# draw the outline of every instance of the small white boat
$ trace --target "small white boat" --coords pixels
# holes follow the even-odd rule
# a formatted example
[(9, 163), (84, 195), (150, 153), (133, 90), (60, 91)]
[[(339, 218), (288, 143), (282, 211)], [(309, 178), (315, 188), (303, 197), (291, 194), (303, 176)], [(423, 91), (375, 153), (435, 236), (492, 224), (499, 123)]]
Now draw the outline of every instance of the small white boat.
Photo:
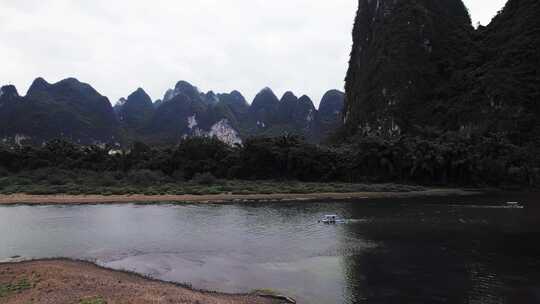
[(524, 208), (519, 202), (507, 202), (506, 205), (510, 208), (517, 208), (521, 209)]
[(318, 222), (321, 222), (327, 224), (333, 224), (345, 222), (336, 215), (326, 215)]

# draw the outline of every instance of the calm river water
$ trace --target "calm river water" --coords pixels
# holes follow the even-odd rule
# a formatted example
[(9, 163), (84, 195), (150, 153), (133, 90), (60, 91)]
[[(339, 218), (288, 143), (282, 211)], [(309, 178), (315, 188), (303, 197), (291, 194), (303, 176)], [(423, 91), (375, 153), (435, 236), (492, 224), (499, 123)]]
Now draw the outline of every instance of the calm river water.
[[(540, 205), (531, 197), (504, 197), (402, 199), (347, 202), (230, 204), (226, 205), (201, 204), (195, 205), (144, 205), (13, 207), (0, 207), (0, 260), (18, 255), (28, 258), (65, 257), (88, 259), (108, 267), (132, 270), (166, 280), (191, 283), (193, 287), (228, 292), (246, 292), (256, 289), (273, 289), (295, 298), (302, 303), (540, 303)], [(347, 219), (346, 223), (337, 225), (318, 224), (318, 218), (333, 212)], [(507, 200), (519, 200), (525, 205), (525, 209), (507, 209), (504, 204)]]

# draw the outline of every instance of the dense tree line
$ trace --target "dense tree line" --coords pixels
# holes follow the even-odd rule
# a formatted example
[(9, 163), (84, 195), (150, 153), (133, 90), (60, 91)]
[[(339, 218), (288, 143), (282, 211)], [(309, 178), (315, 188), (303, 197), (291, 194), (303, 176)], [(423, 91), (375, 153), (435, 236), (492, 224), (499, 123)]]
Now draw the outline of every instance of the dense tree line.
[(515, 185), (534, 186), (539, 184), (540, 168), (536, 151), (531, 148), (513, 145), (503, 136), (494, 135), (480, 138), (467, 138), (449, 134), (432, 139), (405, 137), (386, 139), (375, 137), (363, 137), (353, 138), (339, 145), (325, 146), (309, 144), (298, 137), (288, 136), (273, 138), (250, 138), (241, 145), (231, 147), (214, 138), (187, 138), (175, 147), (155, 147), (136, 142), (128, 149), (119, 151), (111, 147), (95, 146), (80, 146), (64, 141), (52, 141), (41, 147), (0, 147), (0, 175), (49, 168), (68, 170), (84, 170), (128, 175), (134, 172), (147, 172), (141, 178), (151, 179), (154, 172), (179, 180), (192, 180), (196, 175), (207, 174), (224, 179), (265, 180), (293, 180), (315, 182), (335, 181), (346, 182), (387, 182), (416, 183), (430, 185), (463, 185), (478, 186), (485, 185), (498, 186)]

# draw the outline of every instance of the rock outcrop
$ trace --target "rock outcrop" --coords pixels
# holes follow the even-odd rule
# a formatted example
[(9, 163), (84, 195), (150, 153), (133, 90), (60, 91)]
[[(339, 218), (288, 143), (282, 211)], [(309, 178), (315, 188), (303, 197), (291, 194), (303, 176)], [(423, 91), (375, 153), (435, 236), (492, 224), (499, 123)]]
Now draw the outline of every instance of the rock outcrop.
[(540, 2), (532, 0), (510, 0), (502, 10), (487, 27), (473, 28), (466, 8), (461, 0), (360, 0), (353, 32), (353, 46), (346, 82), (346, 104), (344, 117), (349, 134), (373, 134), (383, 136), (393, 136), (403, 134), (423, 135), (440, 134), (450, 131), (468, 134), (504, 133), (516, 143), (525, 143), (532, 140), (537, 140), (540, 129), (538, 120), (539, 108), (540, 80), (537, 75), (540, 64), (539, 48), (540, 44)]

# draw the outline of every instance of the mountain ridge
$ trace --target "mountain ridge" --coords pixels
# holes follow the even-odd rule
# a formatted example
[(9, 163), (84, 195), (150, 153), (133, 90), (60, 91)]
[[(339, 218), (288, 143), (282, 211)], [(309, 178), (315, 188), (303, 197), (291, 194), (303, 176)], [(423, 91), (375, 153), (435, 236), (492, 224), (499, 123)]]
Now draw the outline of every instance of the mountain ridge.
[[(61, 138), (83, 144), (93, 144), (97, 143), (121, 145), (136, 141), (160, 144), (175, 143), (186, 137), (195, 136), (215, 136), (232, 145), (252, 136), (277, 136), (292, 134), (303, 136), (314, 143), (324, 140), (324, 136), (320, 136), (318, 124), (319, 113), (308, 96), (303, 96), (294, 100), (289, 109), (283, 108), (282, 100), (277, 98), (270, 88), (263, 88), (250, 105), (240, 91), (234, 90), (228, 93), (203, 92), (186, 81), (178, 81), (173, 88), (164, 93), (163, 99), (153, 102), (149, 95), (140, 87), (112, 106), (108, 99), (97, 92), (93, 87), (74, 78), (67, 78), (52, 84), (40, 77), (34, 80), (25, 96), (19, 96), (14, 86), (3, 86), (0, 97), (0, 117), (6, 117), (4, 124), (0, 124), (0, 134), (4, 143), (9, 142), (39, 144), (54, 139)], [(9, 102), (10, 98), (25, 101), (18, 104)], [(30, 124), (29, 120), (36, 117), (40, 118)], [(339, 102), (343, 108), (343, 97)], [(22, 106), (29, 102), (33, 106)], [(20, 121), (15, 117), (26, 117)]]
[(119, 137), (118, 128), (118, 122), (113, 109), (107, 97), (101, 95), (89, 85), (72, 78), (68, 78), (53, 84), (49, 84), (42, 78), (38, 78), (33, 82), (25, 96), (17, 96), (18, 102), (5, 103), (6, 95), (0, 96), (0, 101), (3, 105), (0, 109), (0, 137), (4, 143), (15, 138), (31, 141), (35, 138), (39, 138), (38, 143), (58, 138), (63, 138), (74, 142), (87, 144), (117, 141)]

